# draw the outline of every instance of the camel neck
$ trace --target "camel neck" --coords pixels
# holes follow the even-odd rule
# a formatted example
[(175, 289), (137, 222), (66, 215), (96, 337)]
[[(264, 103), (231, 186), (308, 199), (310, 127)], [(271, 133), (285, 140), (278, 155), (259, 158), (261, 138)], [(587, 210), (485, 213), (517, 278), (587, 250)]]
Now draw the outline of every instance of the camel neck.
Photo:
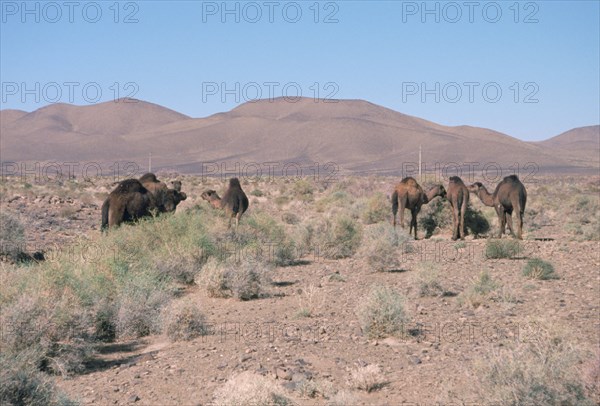
[(482, 186), (478, 194), (480, 199), (484, 205), (489, 206), (494, 206), (493, 195), (490, 194), (485, 187)]
[(428, 203), (434, 198), (437, 196), (437, 187), (435, 187), (431, 189), (426, 193), (426, 201), (423, 203)]

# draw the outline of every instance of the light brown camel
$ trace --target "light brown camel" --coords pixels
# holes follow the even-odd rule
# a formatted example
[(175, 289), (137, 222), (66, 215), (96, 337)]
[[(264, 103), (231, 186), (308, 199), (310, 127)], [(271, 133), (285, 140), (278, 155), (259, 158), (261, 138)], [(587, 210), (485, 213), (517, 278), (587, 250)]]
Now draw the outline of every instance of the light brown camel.
[(478, 181), (469, 187), (469, 191), (477, 194), (477, 195), (484, 205), (495, 208), (498, 218), (500, 226), (499, 234), (498, 238), (501, 238), (505, 231), (505, 226), (508, 224), (509, 231), (514, 235), (511, 216), (514, 210), (517, 217), (517, 229), (516, 238), (522, 239), (523, 217), (525, 209), (527, 197), (527, 193), (525, 187), (521, 182), (516, 175), (511, 175), (504, 178), (497, 186), (493, 194), (490, 194), (484, 186)]
[(239, 220), (244, 212), (248, 209), (249, 203), (247, 196), (243, 191), (240, 183), (237, 178), (231, 178), (229, 182), (229, 186), (221, 199), (215, 190), (208, 190), (202, 193), (201, 198), (207, 201), (215, 208), (224, 209), (229, 221), (229, 227), (231, 227), (231, 219), (235, 217), (236, 221), (236, 231), (239, 225)]
[(469, 198), (469, 190), (460, 177), (456, 176), (450, 177), (447, 192), (447, 199), (451, 206), (453, 218), (453, 233), (452, 240), (460, 239), (464, 241), (465, 233), (464, 217), (468, 206)]
[(406, 177), (396, 186), (392, 195), (392, 202), (393, 222), (394, 228), (396, 225), (396, 215), (400, 207), (400, 225), (404, 229), (404, 210), (409, 208), (412, 216), (409, 231), (409, 235), (414, 227), (414, 238), (417, 239), (417, 216), (423, 204), (427, 204), (434, 198), (438, 196), (444, 198), (446, 195), (446, 191), (442, 185), (437, 185), (431, 188), (428, 192), (424, 192), (421, 187), (413, 177)]

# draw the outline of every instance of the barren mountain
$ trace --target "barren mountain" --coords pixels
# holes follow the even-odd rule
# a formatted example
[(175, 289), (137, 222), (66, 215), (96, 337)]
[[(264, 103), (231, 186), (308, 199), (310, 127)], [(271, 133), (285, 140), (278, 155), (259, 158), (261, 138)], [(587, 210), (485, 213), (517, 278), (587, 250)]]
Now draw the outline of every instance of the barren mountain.
[(568, 131), (544, 141), (540, 142), (540, 144), (555, 151), (560, 157), (561, 155), (574, 165), (600, 167), (600, 125), (580, 127)]
[[(206, 163), (217, 162), (231, 171), (238, 162), (242, 170), (246, 164), (273, 162), (283, 165), (292, 162), (305, 166), (323, 165), (333, 161), (342, 172), (368, 172), (395, 173), (402, 171), (403, 164), (416, 164), (420, 144), (423, 152), (423, 161), (427, 170), (454, 164), (478, 163), (480, 168), (489, 163), (497, 163), (506, 168), (517, 163), (522, 167), (531, 162), (543, 168), (558, 170), (579, 167), (598, 167), (598, 162), (590, 159), (592, 152), (598, 154), (598, 144), (593, 145), (593, 136), (573, 136), (565, 134), (542, 143), (528, 143), (489, 129), (466, 126), (450, 127), (407, 115), (361, 100), (340, 100), (333, 102), (304, 98), (294, 102), (280, 98), (246, 103), (228, 112), (194, 119), (152, 103), (132, 100), (103, 103), (84, 107), (61, 104), (51, 105), (27, 114), (7, 110), (2, 112), (2, 159), (6, 161), (73, 161), (91, 160), (108, 163), (118, 160), (135, 161), (145, 166), (149, 152), (153, 157), (154, 168), (171, 168), (183, 172), (202, 172)], [(568, 144), (569, 155), (562, 154), (561, 142)], [(256, 166), (249, 168), (252, 174), (256, 173)], [(570, 140), (582, 139), (588, 144)]]

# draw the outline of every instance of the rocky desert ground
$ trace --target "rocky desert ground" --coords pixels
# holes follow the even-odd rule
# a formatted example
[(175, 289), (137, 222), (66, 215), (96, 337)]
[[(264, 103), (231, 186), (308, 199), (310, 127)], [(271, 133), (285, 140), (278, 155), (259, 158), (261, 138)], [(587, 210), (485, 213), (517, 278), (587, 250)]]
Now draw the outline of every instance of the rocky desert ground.
[[(224, 192), (228, 178), (158, 173), (161, 181), (181, 180), (188, 199), (179, 205), (176, 212), (100, 233), (100, 206), (115, 184), (112, 178), (37, 181), (19, 176), (1, 180), (2, 248), (0, 301), (2, 322), (2, 399), (10, 404), (175, 405), (337, 405), (596, 404), (600, 399), (598, 380), (600, 371), (599, 176), (540, 175), (525, 183), (528, 193), (523, 242), (506, 235), (494, 239), (498, 227), (495, 212), (472, 194), (465, 241), (451, 241), (451, 216), (447, 201), (438, 198), (424, 206), (419, 216), (418, 241), (390, 225), (390, 194), (400, 177), (341, 177), (333, 183), (311, 178), (240, 179), (251, 204), (237, 231), (228, 228), (225, 216), (199, 197), (206, 188)], [(421, 180), (423, 188), (448, 181), (438, 175)], [(489, 190), (498, 182), (484, 181)]]

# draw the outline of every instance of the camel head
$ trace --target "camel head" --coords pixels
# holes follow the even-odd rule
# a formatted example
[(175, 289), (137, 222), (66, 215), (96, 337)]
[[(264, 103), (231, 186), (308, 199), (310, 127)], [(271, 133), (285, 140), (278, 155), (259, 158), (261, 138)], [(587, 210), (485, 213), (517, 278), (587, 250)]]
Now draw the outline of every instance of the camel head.
[(177, 180), (178, 181), (171, 181), (171, 184), (174, 190), (179, 191), (181, 191), (182, 182)]
[(478, 194), (481, 189), (482, 188), (484, 187), (482, 183), (480, 182), (476, 182), (469, 186), (468, 187), (469, 192), (473, 193)]
[(218, 208), (220, 207), (220, 203), (221, 199), (220, 197), (215, 190), (207, 190), (201, 194), (201, 198), (204, 200), (208, 201), (213, 207)]
[(168, 189), (165, 194), (164, 202), (163, 206), (165, 212), (174, 212), (178, 204), (182, 201), (186, 200), (187, 196), (185, 193), (175, 189)]

